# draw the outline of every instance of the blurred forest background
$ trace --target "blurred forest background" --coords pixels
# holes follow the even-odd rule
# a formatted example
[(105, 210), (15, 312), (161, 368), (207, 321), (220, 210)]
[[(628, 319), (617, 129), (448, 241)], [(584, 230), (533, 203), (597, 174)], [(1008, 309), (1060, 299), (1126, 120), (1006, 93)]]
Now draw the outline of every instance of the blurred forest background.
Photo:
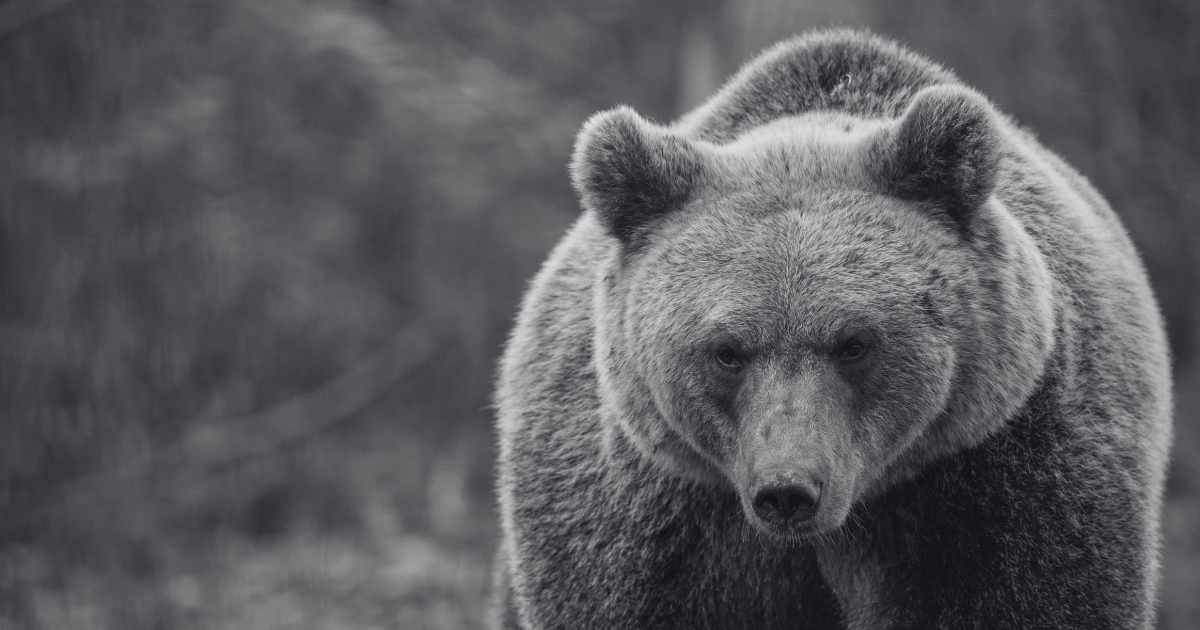
[(578, 212), (565, 167), (576, 130), (590, 113), (622, 102), (664, 122), (695, 106), (759, 49), (793, 33), (828, 25), (863, 26), (894, 37), (957, 71), (1093, 180), (1124, 218), (1148, 265), (1170, 329), (1177, 382), (1177, 436), (1166, 506), (1162, 629), (1200, 628), (1200, 21), (1200, 4), (1186, 0), (990, 0), (667, 1), (603, 0), (0, 0), (0, 629), (347, 628), (459, 629), (481, 627), (494, 533), (490, 396), (493, 368), (525, 283)]

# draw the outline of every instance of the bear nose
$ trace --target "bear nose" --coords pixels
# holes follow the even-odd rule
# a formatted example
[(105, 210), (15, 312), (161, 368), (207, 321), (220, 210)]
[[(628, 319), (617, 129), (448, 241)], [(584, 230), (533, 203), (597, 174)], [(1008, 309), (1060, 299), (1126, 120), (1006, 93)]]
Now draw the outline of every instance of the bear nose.
[(817, 511), (820, 489), (805, 484), (793, 483), (784, 485), (768, 485), (758, 490), (753, 497), (753, 508), (758, 517), (771, 524), (780, 525), (799, 523), (810, 519)]

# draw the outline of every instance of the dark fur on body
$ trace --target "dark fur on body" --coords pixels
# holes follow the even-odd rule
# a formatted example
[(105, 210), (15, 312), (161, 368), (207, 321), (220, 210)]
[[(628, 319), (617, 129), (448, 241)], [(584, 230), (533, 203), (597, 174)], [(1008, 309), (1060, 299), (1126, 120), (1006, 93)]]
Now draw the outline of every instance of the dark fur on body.
[[(626, 108), (599, 115), (584, 127), (574, 169), (586, 212), (550, 258), (529, 291), (504, 359), (498, 391), (502, 538), (497, 565), (497, 625), (509, 628), (1149, 628), (1154, 617), (1160, 499), (1169, 437), (1170, 380), (1161, 323), (1136, 255), (1112, 210), (1086, 181), (946, 71), (902, 48), (865, 34), (835, 30), (786, 41), (751, 63), (711, 100), (670, 127), (654, 127)], [(748, 519), (747, 488), (763, 466), (790, 457), (823, 482), (822, 504), (810, 532), (771, 531)], [(754, 368), (727, 399), (710, 397), (723, 378), (683, 364), (708, 350), (687, 346), (707, 328), (708, 306), (730, 298), (735, 332), (756, 350)], [(887, 379), (829, 364), (808, 349), (831, 341), (847, 323), (840, 304), (859, 305), (862, 317), (903, 333), (883, 340), (873, 369)], [(779, 313), (776, 324), (752, 321), (759, 313)]]

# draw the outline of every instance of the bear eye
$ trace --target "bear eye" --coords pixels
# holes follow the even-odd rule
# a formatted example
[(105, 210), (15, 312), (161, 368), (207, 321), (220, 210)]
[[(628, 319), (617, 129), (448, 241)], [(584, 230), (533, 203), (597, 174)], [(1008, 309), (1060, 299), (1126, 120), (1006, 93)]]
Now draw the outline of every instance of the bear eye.
[(867, 344), (856, 338), (851, 338), (843, 344), (838, 352), (838, 358), (844, 361), (853, 361), (859, 359), (865, 355), (867, 351)]
[(718, 362), (724, 367), (730, 369), (737, 369), (743, 366), (743, 360), (732, 348), (725, 346), (718, 350), (715, 356)]

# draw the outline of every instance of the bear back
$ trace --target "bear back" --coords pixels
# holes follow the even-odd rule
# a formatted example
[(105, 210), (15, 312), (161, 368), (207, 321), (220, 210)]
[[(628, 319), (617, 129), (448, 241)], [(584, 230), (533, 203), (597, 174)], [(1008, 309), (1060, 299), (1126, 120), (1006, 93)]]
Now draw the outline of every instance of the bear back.
[(860, 31), (833, 29), (786, 40), (774, 46), (743, 67), (707, 102), (682, 117), (673, 127), (696, 138), (719, 144), (727, 143), (748, 130), (780, 118), (816, 111), (837, 111), (864, 118), (887, 119), (900, 116), (916, 94), (924, 88), (941, 84), (962, 84), (952, 72), (894, 43)]

